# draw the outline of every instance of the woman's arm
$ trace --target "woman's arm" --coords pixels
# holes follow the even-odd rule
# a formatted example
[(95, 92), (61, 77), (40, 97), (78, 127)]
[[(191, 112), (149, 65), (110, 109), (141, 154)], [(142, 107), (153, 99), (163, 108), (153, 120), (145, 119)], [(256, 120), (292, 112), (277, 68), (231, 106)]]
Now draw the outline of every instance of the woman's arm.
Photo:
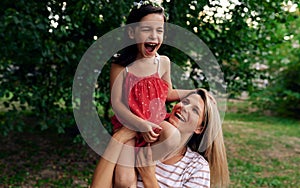
[(152, 142), (158, 139), (159, 134), (156, 133), (152, 130), (156, 128), (161, 129), (159, 125), (152, 123), (141, 118), (132, 113), (124, 100), (124, 95), (123, 86), (125, 77), (124, 74), (124, 67), (121, 66), (116, 64), (112, 64), (110, 75), (111, 98), (111, 103), (114, 111), (118, 117), (122, 124), (128, 125), (131, 129), (135, 130), (139, 130), (142, 132), (150, 132), (150, 136), (148, 140), (144, 139), (148, 142)]
[(142, 178), (143, 184), (145, 188), (159, 188), (159, 185), (155, 175), (155, 168), (156, 168), (155, 164), (152, 159), (152, 153), (150, 145), (150, 143), (147, 147), (141, 148), (140, 149), (137, 156), (136, 160), (137, 168), (139, 173)]
[(113, 135), (103, 155), (100, 159), (97, 165), (93, 175), (92, 183), (91, 187), (94, 188), (107, 187), (111, 187), (112, 185), (112, 180), (115, 166), (121, 152), (124, 147), (128, 147), (123, 144), (125, 143), (136, 136), (136, 132), (133, 131), (125, 127), (123, 127)]
[(183, 188), (198, 187), (210, 187), (211, 183), (210, 182), (210, 172), (209, 165), (207, 164), (199, 164), (198, 167), (195, 168), (193, 172), (189, 172), (187, 180), (184, 182), (183, 187)]

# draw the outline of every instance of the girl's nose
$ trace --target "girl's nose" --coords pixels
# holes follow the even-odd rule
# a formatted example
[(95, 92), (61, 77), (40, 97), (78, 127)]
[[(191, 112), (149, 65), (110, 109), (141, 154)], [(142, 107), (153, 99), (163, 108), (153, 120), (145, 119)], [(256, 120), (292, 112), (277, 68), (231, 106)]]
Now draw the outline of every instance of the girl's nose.
[(156, 39), (157, 37), (157, 32), (156, 31), (152, 31), (149, 37), (151, 39)]

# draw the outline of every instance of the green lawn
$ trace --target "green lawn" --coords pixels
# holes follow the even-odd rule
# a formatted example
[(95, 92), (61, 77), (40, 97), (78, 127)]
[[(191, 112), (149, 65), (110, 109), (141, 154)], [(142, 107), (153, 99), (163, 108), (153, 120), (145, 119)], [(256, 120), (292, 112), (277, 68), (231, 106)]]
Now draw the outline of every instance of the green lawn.
[[(250, 108), (248, 103), (242, 102), (234, 103), (230, 102), (228, 105), (228, 111), (225, 115), (223, 127), (228, 157), (231, 181), (231, 187), (300, 187), (299, 173), (300, 165), (300, 122), (295, 120), (265, 116), (258, 113), (248, 113), (254, 110)], [(86, 145), (77, 144), (73, 143), (73, 139), (67, 135), (57, 135), (55, 132), (47, 131), (36, 133), (12, 133), (5, 137), (0, 137), (0, 187), (33, 187), (86, 187), (90, 184), (94, 168), (98, 159), (98, 155)]]
[[(236, 113), (227, 112), (225, 118), (223, 127), (228, 156), (230, 172), (231, 182), (232, 187), (300, 187), (300, 131), (300, 122), (295, 120), (261, 115), (260, 113), (247, 113), (243, 104), (239, 104), (238, 109), (232, 110)], [(232, 103), (228, 105), (229, 110), (235, 106)]]

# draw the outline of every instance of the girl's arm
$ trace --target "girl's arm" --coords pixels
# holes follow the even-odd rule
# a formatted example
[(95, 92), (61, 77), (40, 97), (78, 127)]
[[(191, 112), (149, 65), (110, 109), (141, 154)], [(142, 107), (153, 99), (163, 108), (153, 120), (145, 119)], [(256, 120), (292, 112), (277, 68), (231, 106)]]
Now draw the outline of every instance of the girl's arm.
[(152, 142), (158, 139), (159, 134), (156, 133), (152, 130), (156, 128), (161, 129), (159, 125), (152, 123), (141, 118), (137, 116), (131, 112), (123, 97), (124, 94), (123, 87), (125, 77), (124, 74), (124, 67), (116, 64), (112, 63), (110, 74), (111, 99), (111, 103), (114, 111), (118, 117), (122, 124), (128, 125), (131, 129), (135, 130), (139, 130), (142, 132), (150, 132), (150, 136), (148, 140), (145, 141), (150, 142)]
[(191, 90), (179, 89), (173, 89), (171, 78), (171, 65), (169, 58), (166, 56), (161, 56), (161, 65), (163, 72), (162, 79), (166, 81), (168, 84), (168, 92), (167, 101), (171, 101), (170, 102), (174, 101), (178, 101), (188, 95), (189, 93), (194, 92), (197, 90), (195, 89)]
[(193, 90), (176, 89), (175, 89), (171, 88), (170, 90), (169, 88), (167, 100), (171, 102), (174, 101), (179, 101), (190, 93), (193, 92), (197, 91), (195, 89)]
[(100, 159), (97, 165), (93, 175), (92, 183), (91, 187), (93, 188), (104, 187), (112, 187), (112, 180), (115, 167), (120, 154), (123, 148), (125, 147), (124, 144), (125, 143), (136, 136), (136, 132), (126, 128), (127, 127), (123, 127), (113, 135), (103, 155)]

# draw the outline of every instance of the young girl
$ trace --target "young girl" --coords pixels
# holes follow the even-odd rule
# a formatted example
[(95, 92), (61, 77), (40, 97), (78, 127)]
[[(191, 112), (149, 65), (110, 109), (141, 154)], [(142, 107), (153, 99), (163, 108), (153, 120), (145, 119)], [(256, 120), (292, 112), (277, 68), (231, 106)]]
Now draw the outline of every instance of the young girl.
[[(127, 30), (126, 36), (128, 40), (132, 40), (134, 44), (124, 49), (116, 60), (111, 66), (110, 82), (111, 88), (111, 103), (115, 114), (112, 118), (112, 122), (115, 131), (125, 125), (131, 129), (140, 132), (135, 139), (130, 140), (126, 144), (132, 146), (143, 146), (147, 143), (155, 142), (160, 137), (169, 136), (175, 127), (168, 125), (162, 127), (158, 125), (166, 118), (165, 102), (178, 100), (183, 96), (187, 95), (192, 90), (173, 90), (170, 75), (170, 61), (168, 57), (164, 56), (160, 56), (157, 52), (163, 42), (164, 34), (164, 24), (166, 21), (163, 8), (155, 4), (148, 1), (141, 1), (134, 6), (127, 19)], [(125, 165), (117, 165), (115, 171), (115, 187), (136, 187), (136, 175), (134, 167), (135, 159), (135, 151), (124, 150), (119, 158), (118, 164), (127, 164)]]

